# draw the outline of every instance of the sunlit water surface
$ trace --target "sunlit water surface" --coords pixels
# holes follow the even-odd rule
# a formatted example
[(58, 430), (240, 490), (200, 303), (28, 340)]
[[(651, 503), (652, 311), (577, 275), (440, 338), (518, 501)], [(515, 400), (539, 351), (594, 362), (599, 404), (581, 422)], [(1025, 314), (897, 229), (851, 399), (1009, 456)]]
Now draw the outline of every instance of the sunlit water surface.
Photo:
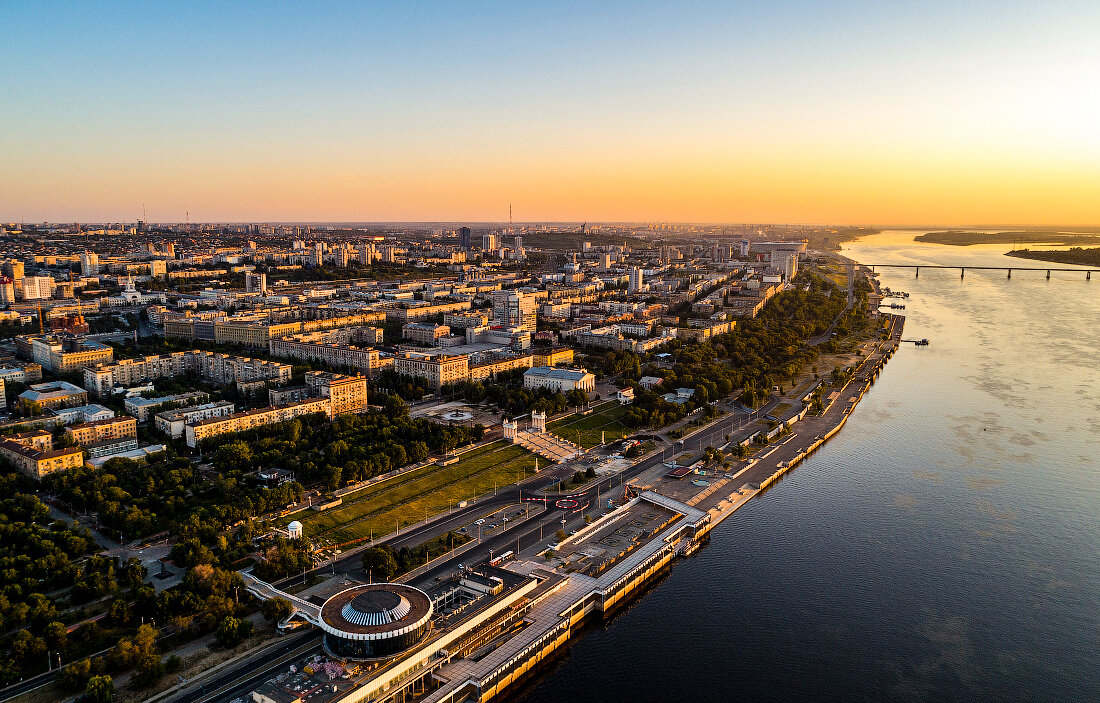
[[(673, 568), (667, 578), (625, 612), (576, 640), (566, 657), (512, 697), (529, 703), (631, 701), (1100, 701), (1100, 460), (1100, 278), (1086, 283), (1084, 274), (1015, 272), (1009, 281), (1004, 272), (952, 271), (881, 269), (883, 285), (907, 292), (905, 338), (930, 338), (930, 347), (903, 346), (837, 437), (773, 488), (717, 528), (708, 547)], [(957, 247), (912, 242), (915, 232), (886, 232), (846, 246), (845, 254), (865, 263), (1045, 266), (1003, 256), (1005, 245)]]

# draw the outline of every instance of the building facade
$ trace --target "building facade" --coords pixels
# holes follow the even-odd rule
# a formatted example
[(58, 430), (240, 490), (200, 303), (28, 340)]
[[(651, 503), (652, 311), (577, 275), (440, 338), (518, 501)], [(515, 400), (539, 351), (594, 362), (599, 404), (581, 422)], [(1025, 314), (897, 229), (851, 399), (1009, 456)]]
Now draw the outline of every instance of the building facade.
[(81, 447), (111, 440), (137, 437), (137, 419), (132, 417), (124, 416), (98, 421), (81, 423), (66, 427), (65, 434)]
[(469, 377), (469, 359), (468, 355), (425, 354), (416, 352), (406, 351), (394, 356), (394, 371), (401, 375), (423, 378), (427, 379), (431, 387), (438, 390), (442, 385), (465, 380)]
[(228, 433), (242, 432), (258, 427), (292, 420), (301, 416), (322, 412), (331, 418), (331, 404), (328, 398), (316, 398), (287, 405), (256, 409), (232, 414), (225, 417), (207, 419), (185, 426), (186, 445), (193, 448), (206, 439)]
[(532, 389), (541, 388), (547, 388), (560, 392), (567, 392), (575, 389), (590, 392), (595, 390), (595, 376), (583, 369), (562, 369), (547, 367), (535, 367), (524, 373), (524, 387)]

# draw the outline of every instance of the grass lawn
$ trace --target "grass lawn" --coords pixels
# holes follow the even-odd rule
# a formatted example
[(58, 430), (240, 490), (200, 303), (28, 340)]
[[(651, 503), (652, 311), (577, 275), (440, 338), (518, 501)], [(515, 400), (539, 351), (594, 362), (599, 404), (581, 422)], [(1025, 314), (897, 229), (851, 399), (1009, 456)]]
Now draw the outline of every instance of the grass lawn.
[(622, 424), (619, 420), (626, 412), (628, 408), (613, 401), (599, 406), (589, 415), (573, 415), (547, 424), (549, 431), (567, 440), (575, 442), (587, 449), (599, 445), (602, 431), (607, 442), (629, 436), (633, 431)]
[[(433, 471), (420, 474), (413, 480), (369, 493), (357, 493), (352, 502), (335, 509), (302, 518), (307, 533), (341, 543), (372, 535), (379, 536), (393, 532), (399, 523), (403, 526), (421, 521), (425, 518), (456, 506), (459, 501), (471, 499), (499, 487), (513, 483), (535, 467), (535, 455), (518, 446), (499, 441), (463, 455), (459, 462), (447, 467), (432, 467)], [(548, 462), (541, 459), (540, 466), (546, 466)]]

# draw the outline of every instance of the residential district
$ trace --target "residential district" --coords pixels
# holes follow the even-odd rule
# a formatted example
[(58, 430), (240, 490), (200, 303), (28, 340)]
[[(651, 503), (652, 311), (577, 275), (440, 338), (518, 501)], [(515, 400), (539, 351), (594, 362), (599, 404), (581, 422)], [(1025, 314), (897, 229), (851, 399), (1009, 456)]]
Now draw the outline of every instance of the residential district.
[(555, 658), (583, 622), (627, 604), (653, 576), (706, 543), (710, 530), (834, 434), (900, 343), (901, 317), (885, 313), (873, 274), (834, 252), (840, 241), (866, 232), (847, 229), (739, 226), (540, 225), (361, 227), (278, 225), (6, 224), (0, 231), (0, 462), (4, 463), (0, 497), (0, 700), (147, 700), (171, 702), (485, 701)]

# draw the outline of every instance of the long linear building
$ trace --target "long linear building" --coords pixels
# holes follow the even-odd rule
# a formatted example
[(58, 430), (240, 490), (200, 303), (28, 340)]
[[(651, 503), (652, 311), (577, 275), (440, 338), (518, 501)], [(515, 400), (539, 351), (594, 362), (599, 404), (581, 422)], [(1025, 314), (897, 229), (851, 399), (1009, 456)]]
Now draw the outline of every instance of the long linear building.
[(323, 362), (335, 367), (356, 369), (374, 377), (387, 365), (377, 349), (355, 346), (350, 344), (334, 342), (327, 333), (311, 333), (313, 334), (294, 335), (271, 341), (268, 349), (272, 355), (283, 358)]
[(205, 351), (194, 350), (129, 359), (84, 369), (84, 387), (99, 396), (111, 395), (117, 386), (128, 386), (163, 378), (191, 375), (218, 385), (226, 385), (237, 382), (268, 381), (283, 383), (289, 380), (293, 369), (290, 365), (282, 363)]
[(258, 427), (292, 420), (301, 416), (322, 412), (331, 418), (332, 414), (332, 401), (326, 397), (305, 400), (281, 406), (275, 406), (240, 412), (223, 417), (217, 417), (204, 420), (184, 426), (187, 447), (195, 448), (205, 439), (228, 433), (242, 432)]
[(272, 341), (293, 335), (345, 327), (368, 325), (382, 322), (386, 318), (382, 312), (366, 311), (361, 313), (308, 320), (285, 320), (227, 319), (201, 320), (197, 316), (168, 319), (163, 323), (166, 337), (182, 337), (190, 339), (203, 339), (217, 342), (267, 348)]

